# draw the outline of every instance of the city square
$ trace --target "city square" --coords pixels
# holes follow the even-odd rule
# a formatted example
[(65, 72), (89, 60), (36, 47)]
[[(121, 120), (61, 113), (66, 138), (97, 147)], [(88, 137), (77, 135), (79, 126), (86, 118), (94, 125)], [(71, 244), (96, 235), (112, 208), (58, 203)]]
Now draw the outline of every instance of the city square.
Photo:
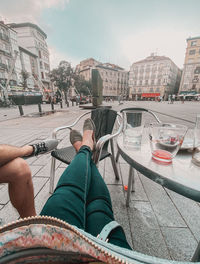
[(110, 0), (43, 0), (7, 0), (0, 3), (0, 222), (0, 263), (52, 263), (171, 264), (179, 264), (200, 263), (200, 111), (200, 65), (199, 0), (126, 0), (122, 1)]
[[(110, 159), (100, 162), (99, 169), (110, 191), (116, 220), (123, 226), (128, 240), (135, 250), (150, 255), (168, 259), (189, 261), (193, 255), (199, 239), (198, 240), (200, 230), (198, 222), (200, 214), (199, 203), (193, 201), (165, 188), (145, 177), (139, 173), (136, 174), (135, 185), (135, 192), (131, 192), (130, 206), (126, 208), (126, 197), (127, 193), (124, 188), (128, 183), (128, 165), (120, 156), (118, 165), (120, 176), (120, 180), (116, 182)], [(4, 109), (0, 111), (1, 144), (7, 142), (12, 145), (21, 146), (25, 144), (31, 144), (51, 137), (52, 130), (56, 127), (72, 123), (74, 119), (87, 110), (83, 110), (77, 106), (73, 106), (67, 107), (65, 104), (62, 110), (59, 105), (55, 105), (56, 112), (46, 116), (38, 117), (30, 113), (37, 113), (38, 109), (36, 105), (24, 106), (24, 117), (21, 117), (17, 107)], [(120, 105), (115, 101), (113, 102), (103, 102), (104, 106), (111, 105), (113, 109), (118, 111), (123, 108), (130, 107), (144, 107), (154, 111), (163, 122), (178, 122), (192, 128), (194, 127), (196, 115), (199, 110), (199, 102), (190, 102), (169, 104), (166, 102), (131, 102), (125, 101)], [(35, 204), (37, 213), (39, 213), (49, 196), (49, 186), (50, 164), (51, 158), (50, 154), (26, 159), (31, 168), (34, 187)], [(14, 221), (20, 217), (9, 201), (7, 185), (1, 185), (0, 199), (2, 224)], [(56, 166), (56, 183), (65, 168), (65, 164), (57, 161)], [(69, 144), (69, 131), (59, 136), (61, 147)], [(50, 105), (42, 105), (44, 111), (50, 111)]]

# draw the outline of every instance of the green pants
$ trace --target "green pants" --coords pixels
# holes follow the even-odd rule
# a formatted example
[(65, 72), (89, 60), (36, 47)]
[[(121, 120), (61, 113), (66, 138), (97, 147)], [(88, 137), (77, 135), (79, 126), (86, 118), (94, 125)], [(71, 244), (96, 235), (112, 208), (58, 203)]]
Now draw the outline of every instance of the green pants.
[[(70, 224), (74, 225), (95, 236), (99, 234), (105, 225), (114, 220), (110, 195), (106, 185), (91, 157), (92, 154), (89, 147), (85, 146), (82, 146), (72, 162), (66, 169), (60, 178), (54, 193), (49, 197), (40, 214), (59, 218)], [(123, 229), (119, 226), (110, 233), (108, 242), (125, 248), (132, 249), (127, 242)]]

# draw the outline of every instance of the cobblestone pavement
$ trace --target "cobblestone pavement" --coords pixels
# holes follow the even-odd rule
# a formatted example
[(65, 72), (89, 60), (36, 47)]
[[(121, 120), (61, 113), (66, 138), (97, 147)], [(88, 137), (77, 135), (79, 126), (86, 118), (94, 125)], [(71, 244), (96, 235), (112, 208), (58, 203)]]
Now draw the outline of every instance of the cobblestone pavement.
[[(200, 227), (199, 223), (200, 213), (200, 209), (199, 204), (164, 188), (140, 174), (136, 172), (136, 191), (131, 194), (130, 208), (126, 208), (125, 203), (126, 193), (123, 185), (127, 185), (128, 177), (128, 165), (121, 157), (119, 163), (120, 180), (116, 182), (109, 158), (100, 163), (99, 169), (110, 191), (116, 220), (121, 223), (124, 228), (128, 240), (135, 250), (141, 252), (155, 256), (169, 259), (180, 260), (190, 260), (198, 243), (200, 236)], [(56, 127), (71, 123), (82, 113), (87, 110), (82, 110), (77, 106), (67, 108), (65, 105), (62, 110), (58, 104), (55, 108), (58, 111), (53, 114), (40, 117), (35, 115), (31, 116), (20, 117), (18, 108), (4, 109), (0, 107), (0, 143), (6, 143), (19, 146), (32, 143), (38, 141), (51, 137), (52, 130)], [(174, 117), (180, 117), (179, 122), (187, 125), (193, 128), (195, 120), (195, 116), (199, 111), (200, 102), (185, 102), (184, 104), (177, 102), (170, 106), (167, 102), (158, 103), (156, 102), (124, 102), (120, 105), (116, 102), (112, 102), (103, 104), (108, 105), (112, 105), (113, 109), (118, 110), (126, 107), (135, 106), (145, 107), (156, 111), (161, 120), (173, 122)], [(49, 196), (50, 154), (31, 158), (27, 160), (31, 168), (34, 187), (35, 203), (38, 214)], [(0, 186), (0, 205), (1, 217), (5, 223), (15, 220), (19, 217), (9, 200), (8, 192), (6, 183)], [(66, 167), (62, 162), (56, 162), (56, 183)], [(63, 132), (58, 136), (61, 141), (60, 146), (69, 145), (68, 132)], [(24, 106), (24, 114), (27, 115), (31, 113), (38, 112), (38, 106)], [(51, 105), (42, 105), (43, 112), (51, 110)]]

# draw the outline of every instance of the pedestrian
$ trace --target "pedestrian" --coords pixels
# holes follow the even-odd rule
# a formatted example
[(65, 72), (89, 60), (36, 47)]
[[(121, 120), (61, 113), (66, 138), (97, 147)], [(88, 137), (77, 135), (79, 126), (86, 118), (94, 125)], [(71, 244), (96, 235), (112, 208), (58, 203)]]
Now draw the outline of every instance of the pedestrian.
[(183, 95), (182, 98), (182, 105), (184, 103), (185, 99), (185, 95)]
[(121, 103), (121, 93), (118, 97), (118, 102), (120, 106)]
[(176, 95), (175, 97), (175, 94), (172, 95), (172, 101), (171, 99), (173, 105), (173, 103), (174, 103)]
[(172, 103), (171, 102), (171, 95), (169, 93), (168, 98), (168, 104)]
[(34, 196), (32, 179), (31, 175), (31, 171), (26, 161), (22, 157), (26, 158), (39, 155), (40, 154), (46, 153), (54, 149), (58, 144), (58, 140), (47, 140), (31, 145), (26, 145), (22, 147), (18, 147), (14, 146), (1, 144), (0, 147), (0, 183), (8, 183), (9, 194), (11, 203), (16, 209), (21, 217), (25, 217), (37, 215), (36, 214), (34, 203)]

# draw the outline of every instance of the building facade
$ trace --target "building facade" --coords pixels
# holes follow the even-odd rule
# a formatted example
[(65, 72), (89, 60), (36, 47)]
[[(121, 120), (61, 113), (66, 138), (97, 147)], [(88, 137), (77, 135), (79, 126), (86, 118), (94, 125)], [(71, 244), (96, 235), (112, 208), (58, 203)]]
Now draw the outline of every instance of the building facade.
[(50, 81), (49, 74), (50, 70), (49, 55), (48, 47), (46, 41), (47, 36), (37, 25), (30, 23), (22, 23), (18, 24), (12, 23), (13, 24), (9, 24), (9, 27), (13, 29), (17, 32), (18, 45), (23, 48), (27, 50), (33, 54), (37, 57), (37, 67), (38, 71), (35, 74), (34, 78), (40, 82), (40, 83), (43, 87), (43, 89), (48, 90), (50, 89)]
[(170, 58), (163, 56), (158, 56), (154, 54), (150, 54), (152, 55), (143, 60), (133, 63), (130, 68), (129, 79), (129, 97), (134, 100), (154, 99), (157, 97), (161, 97), (166, 100), (169, 94), (177, 94), (180, 83), (181, 75), (181, 71)]
[(126, 71), (122, 68), (114, 64), (108, 63), (102, 63), (97, 61), (92, 58), (90, 58), (80, 62), (80, 64), (76, 66), (77, 73), (78, 73), (85, 78), (84, 79), (88, 81), (91, 79), (91, 75), (92, 69), (98, 69), (103, 82), (103, 97), (117, 98), (120, 95), (124, 95), (122, 96), (127, 97), (128, 93), (128, 71)]
[(128, 94), (128, 71), (126, 71), (122, 68), (116, 65), (108, 63), (104, 63), (96, 66), (96, 69), (98, 69), (101, 77), (103, 81), (103, 97), (110, 97), (114, 99), (115, 97), (115, 99), (120, 95), (121, 95), (126, 98)]
[(10, 35), (10, 31), (8, 27), (2, 22), (0, 22), (0, 90), (1, 94), (0, 95), (3, 96), (5, 87), (9, 86), (10, 85), (16, 85), (17, 81), (17, 77), (15, 71), (12, 72), (12, 69), (14, 60), (12, 48)]
[[(38, 57), (34, 54), (30, 52), (30, 51), (19, 46), (20, 57), (21, 65), (21, 84), (22, 86), (25, 81), (27, 85), (26, 86), (28, 90), (32, 91), (37, 90), (35, 91), (39, 90), (39, 86), (34, 76), (38, 76), (39, 72), (38, 71), (38, 65), (37, 61)], [(27, 79), (25, 80), (24, 76), (27, 75)]]
[[(13, 71), (11, 70), (13, 72), (11, 78), (10, 89), (18, 89), (21, 84), (22, 79), (21, 78), (22, 64), (21, 64), (19, 48), (17, 40), (17, 32), (14, 30), (10, 28), (9, 29), (9, 33), (11, 46), (12, 58), (13, 67)], [(15, 81), (13, 82), (12, 80), (14, 79)]]
[(179, 93), (180, 94), (191, 95), (200, 94), (200, 36), (198, 37), (188, 38), (187, 41), (187, 46), (185, 56), (184, 66)]
[(85, 80), (89, 81), (91, 78), (91, 70), (97, 65), (101, 63), (92, 58), (90, 58), (85, 60), (84, 60), (80, 62), (81, 63), (76, 66), (76, 72), (80, 74)]

